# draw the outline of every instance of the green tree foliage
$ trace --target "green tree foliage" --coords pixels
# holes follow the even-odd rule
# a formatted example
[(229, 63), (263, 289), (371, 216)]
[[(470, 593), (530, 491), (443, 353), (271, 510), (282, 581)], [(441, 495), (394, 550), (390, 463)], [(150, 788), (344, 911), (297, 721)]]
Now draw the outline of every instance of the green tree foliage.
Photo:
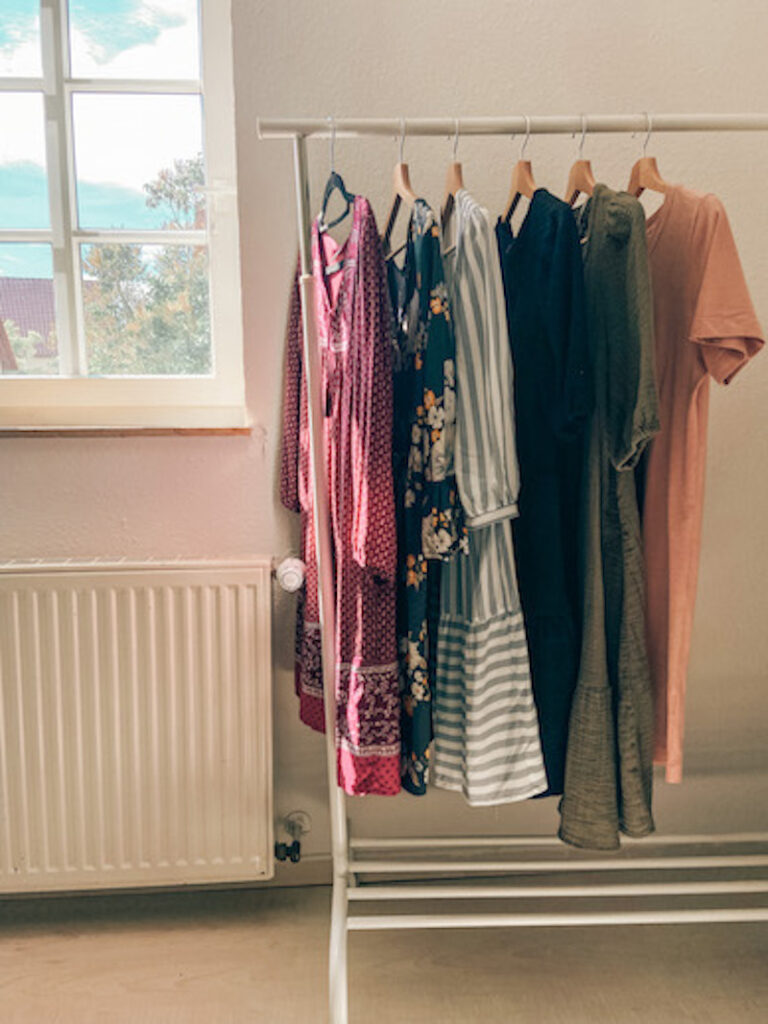
[[(210, 373), (211, 365), (207, 254), (204, 246), (118, 244), (96, 244), (83, 247), (83, 291), (89, 374), (94, 375), (119, 374), (144, 375), (189, 375)], [(175, 160), (172, 168), (161, 171), (156, 180), (144, 186), (148, 206), (166, 211), (165, 229), (203, 228), (205, 223), (204, 173), (202, 154), (191, 160)]]
[(202, 154), (198, 154), (195, 158), (188, 160), (175, 160), (172, 168), (161, 170), (156, 180), (143, 187), (147, 197), (146, 203), (151, 208), (165, 207), (172, 215), (168, 226), (181, 228), (188, 227), (204, 227), (205, 206), (202, 189), (204, 182), (204, 171)]

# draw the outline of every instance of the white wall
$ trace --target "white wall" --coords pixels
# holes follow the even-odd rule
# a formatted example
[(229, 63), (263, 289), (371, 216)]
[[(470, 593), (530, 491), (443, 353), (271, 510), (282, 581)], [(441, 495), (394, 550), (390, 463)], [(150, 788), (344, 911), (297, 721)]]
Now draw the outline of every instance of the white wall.
[[(249, 406), (258, 426), (251, 437), (0, 440), (0, 557), (282, 554), (297, 543), (296, 523), (278, 505), (276, 473), (283, 336), (288, 285), (297, 247), (290, 144), (257, 141), (257, 115), (459, 116), (515, 113), (768, 111), (765, 41), (768, 37), (768, 5), (758, 0), (647, 0), (644, 4), (587, 0), (577, 4), (540, 0), (470, 5), (450, 0), (335, 2), (233, 0), (244, 308)], [(674, 789), (658, 784), (658, 821), (670, 830), (756, 826), (767, 813), (765, 735), (768, 722), (768, 632), (765, 615), (768, 568), (768, 355), (762, 354), (730, 389), (713, 391), (703, 553), (688, 699), (687, 782)], [(719, 194), (729, 213), (758, 313), (768, 329), (768, 205), (765, 196), (768, 136), (746, 135), (657, 136), (649, 146), (666, 178)], [(303, 806), (316, 820), (306, 851), (327, 851), (322, 740), (299, 725), (292, 690), (292, 600), (278, 593), (276, 600), (277, 813)], [(356, 801), (350, 811), (359, 828), (398, 831), (427, 826), (442, 830), (552, 828), (553, 801), (484, 812), (467, 811), (459, 797), (433, 792), (425, 802), (409, 797)], [(502, 207), (518, 146), (505, 139), (462, 140), (459, 151), (469, 188), (495, 213)], [(395, 140), (337, 142), (337, 165), (352, 188), (368, 194), (381, 218), (387, 209)], [(405, 152), (416, 189), (438, 202), (451, 149), (449, 140), (408, 140)], [(621, 187), (640, 148), (640, 138), (589, 137), (585, 148), (598, 178)], [(561, 193), (576, 145), (562, 137), (533, 139), (528, 150), (538, 182)], [(309, 143), (315, 198), (328, 170), (327, 143)]]

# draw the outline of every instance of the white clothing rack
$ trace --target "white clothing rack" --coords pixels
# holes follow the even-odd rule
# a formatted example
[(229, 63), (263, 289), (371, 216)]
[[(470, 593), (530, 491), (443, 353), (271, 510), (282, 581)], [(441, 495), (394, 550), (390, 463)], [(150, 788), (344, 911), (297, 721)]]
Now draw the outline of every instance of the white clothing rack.
[(643, 132), (649, 129), (653, 132), (717, 131), (768, 131), (768, 114), (751, 113), (739, 114), (642, 114), (600, 115), (534, 116), (443, 118), (373, 118), (258, 119), (257, 131), (260, 138), (330, 137), (333, 132), (339, 137), (360, 137), (378, 135), (398, 137), (402, 133), (409, 137), (421, 136), (488, 135), (537, 134), (579, 134)]
[[(348, 915), (348, 902), (548, 899), (681, 897), (768, 894), (768, 832), (643, 838), (644, 856), (632, 854), (633, 842), (612, 856), (589, 856), (567, 848), (555, 837), (501, 837), (364, 839), (348, 837), (344, 795), (336, 784), (335, 695), (332, 685), (323, 686), (333, 866), (333, 886), (329, 962), (330, 1024), (348, 1024), (347, 933), (354, 930), (479, 927), (580, 926), (627, 924), (768, 921), (768, 905), (718, 907), (710, 909), (682, 907), (597, 911), (501, 913)], [(304, 356), (307, 373), (323, 671), (325, 683), (335, 679), (334, 606), (328, 488), (323, 449), (323, 424), (318, 353), (315, 342), (314, 291), (311, 257), (311, 227), (306, 141), (308, 137), (504, 135), (692, 131), (768, 131), (768, 114), (628, 115), (521, 116), (484, 118), (262, 119), (257, 122), (259, 138), (289, 138), (293, 140), (300, 253)], [(750, 872), (762, 868), (762, 876), (695, 881), (667, 880), (621, 884), (543, 885), (530, 881), (540, 875), (622, 871), (658, 873), (737, 869)], [(395, 884), (391, 881), (359, 882), (360, 875), (393, 876), (452, 874), (464, 877), (452, 884)], [(519, 884), (472, 885), (471, 875), (520, 875)], [(431, 858), (413, 859), (404, 857), (418, 850), (435, 851)], [(471, 851), (496, 850), (495, 859), (474, 858)], [(521, 849), (526, 859), (499, 853)], [(683, 848), (687, 852), (665, 855), (664, 848)]]

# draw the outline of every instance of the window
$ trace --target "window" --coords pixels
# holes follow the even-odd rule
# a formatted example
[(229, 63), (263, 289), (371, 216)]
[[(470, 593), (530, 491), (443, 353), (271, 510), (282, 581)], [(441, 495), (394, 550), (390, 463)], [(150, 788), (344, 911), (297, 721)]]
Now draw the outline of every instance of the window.
[(0, 12), (0, 302), (0, 427), (237, 427), (245, 424), (235, 165), (231, 30), (229, 0), (3, 0)]

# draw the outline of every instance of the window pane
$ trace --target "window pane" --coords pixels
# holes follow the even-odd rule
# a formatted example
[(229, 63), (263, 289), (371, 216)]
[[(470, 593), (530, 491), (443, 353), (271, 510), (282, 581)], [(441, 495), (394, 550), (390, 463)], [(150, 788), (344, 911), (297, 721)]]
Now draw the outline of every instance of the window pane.
[(70, 36), (72, 69), (74, 77), (140, 78), (199, 78), (198, 0), (70, 0)]
[(42, 73), (39, 12), (40, 0), (2, 0), (2, 8), (0, 12), (0, 76), (40, 77)]
[(205, 375), (211, 372), (211, 358), (207, 252), (204, 246), (109, 244), (81, 245), (84, 309), (89, 375)]
[(56, 333), (51, 249), (47, 245), (23, 243), (2, 243), (0, 248), (0, 368), (2, 374), (15, 373), (41, 375), (55, 375), (59, 373)]
[(196, 96), (169, 96), (77, 94), (74, 98), (74, 125), (79, 223), (82, 228), (188, 228), (205, 226), (205, 194), (201, 189), (203, 177), (201, 114), (200, 98)]
[(0, 215), (0, 228), (44, 228), (49, 226), (50, 220), (47, 189), (43, 103), (42, 93), (0, 93)]

